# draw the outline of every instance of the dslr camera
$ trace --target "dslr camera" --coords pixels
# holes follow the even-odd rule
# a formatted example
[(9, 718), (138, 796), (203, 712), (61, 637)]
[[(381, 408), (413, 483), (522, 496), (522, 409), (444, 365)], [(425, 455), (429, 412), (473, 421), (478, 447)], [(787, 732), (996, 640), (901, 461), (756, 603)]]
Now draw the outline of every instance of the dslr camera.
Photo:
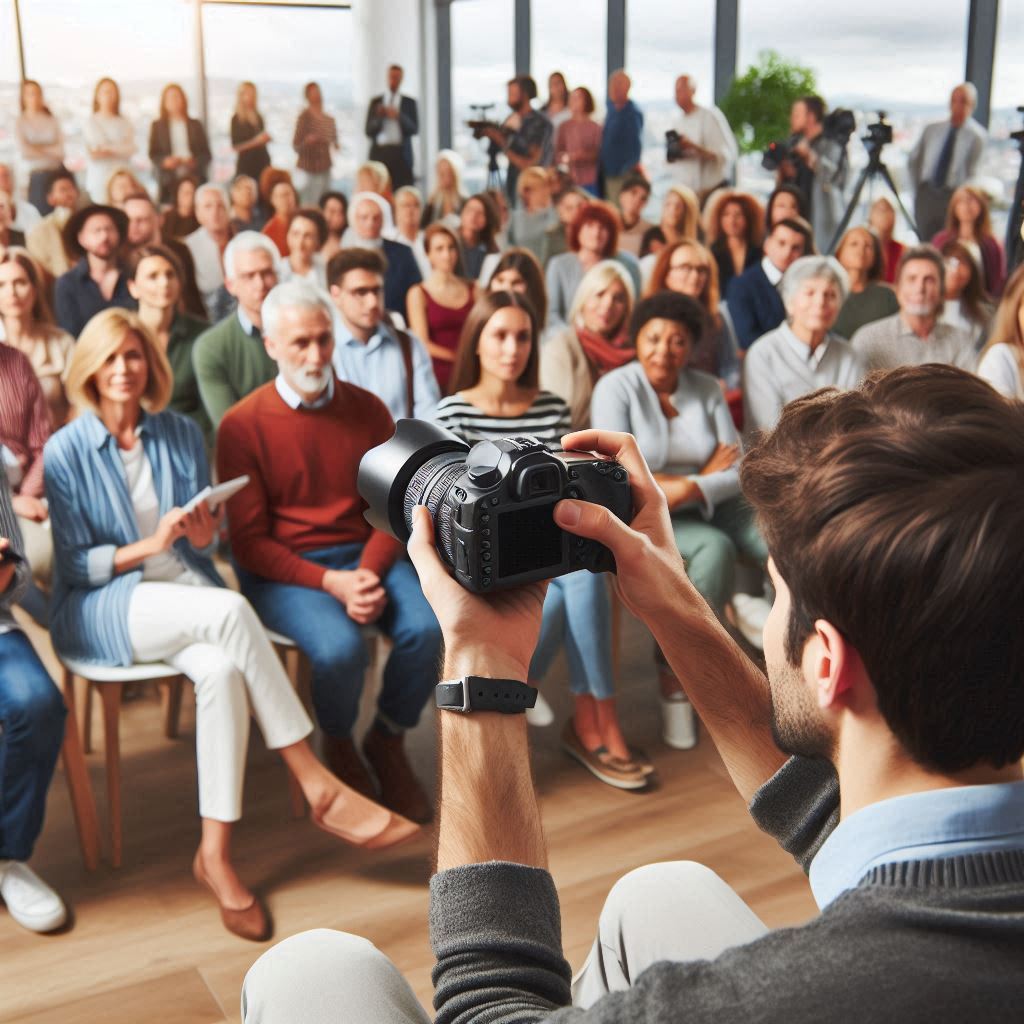
[(666, 148), (666, 160), (670, 163), (677, 162), (685, 159), (685, 153), (683, 147), (683, 143), (679, 133), (675, 130), (665, 130)]
[(887, 120), (886, 110), (878, 110), (878, 122), (866, 125), (868, 134), (862, 139), (869, 149), (873, 146), (879, 149), (893, 141), (893, 127)]
[(776, 171), (784, 161), (789, 160), (792, 155), (792, 146), (794, 142), (794, 137), (783, 140), (776, 140), (769, 143), (762, 155), (762, 167), (769, 171)]
[(554, 504), (566, 497), (602, 504), (625, 522), (632, 517), (632, 499), (627, 472), (619, 463), (591, 453), (550, 452), (541, 441), (528, 435), (483, 441), (471, 446), (440, 426), (421, 420), (399, 419), (393, 438), (363, 455), (358, 472), (358, 490), (368, 505), (366, 521), (405, 542), (411, 534), (413, 509), (424, 504), (433, 517), (436, 549), (459, 583), (474, 593), (488, 593), (585, 569), (595, 572), (614, 571), (614, 558), (604, 545), (565, 532), (553, 521)]

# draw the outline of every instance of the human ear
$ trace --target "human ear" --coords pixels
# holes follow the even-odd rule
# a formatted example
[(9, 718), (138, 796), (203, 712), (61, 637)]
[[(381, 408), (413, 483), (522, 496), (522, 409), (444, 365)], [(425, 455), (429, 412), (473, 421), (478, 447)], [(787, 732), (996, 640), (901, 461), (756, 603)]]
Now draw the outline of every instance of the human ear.
[(817, 619), (814, 625), (815, 632), (808, 646), (809, 666), (814, 686), (818, 706), (823, 709), (831, 708), (843, 700), (843, 695), (853, 686), (852, 669), (853, 663), (852, 650), (846, 639), (837, 628), (825, 619)]

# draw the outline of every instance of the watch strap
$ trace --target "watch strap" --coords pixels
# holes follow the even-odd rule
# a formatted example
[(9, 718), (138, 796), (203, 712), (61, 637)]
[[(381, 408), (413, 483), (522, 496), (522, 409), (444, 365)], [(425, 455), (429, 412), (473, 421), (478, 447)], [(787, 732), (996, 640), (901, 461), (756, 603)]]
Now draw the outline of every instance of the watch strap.
[(473, 676), (467, 676), (460, 679), (440, 682), (435, 688), (435, 702), (439, 709), (465, 713), (471, 711), (488, 711), (506, 714), (522, 713), (536, 705), (538, 690), (520, 681)]

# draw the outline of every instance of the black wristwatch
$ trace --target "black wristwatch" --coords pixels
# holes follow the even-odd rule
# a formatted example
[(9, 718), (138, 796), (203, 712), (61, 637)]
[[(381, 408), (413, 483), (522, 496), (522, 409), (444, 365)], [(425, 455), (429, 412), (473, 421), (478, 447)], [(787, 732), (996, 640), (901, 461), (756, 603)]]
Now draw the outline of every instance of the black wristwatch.
[(439, 709), (464, 713), (472, 711), (488, 711), (509, 714), (522, 713), (535, 706), (538, 692), (536, 688), (519, 681), (472, 676), (467, 676), (460, 679), (440, 682), (436, 687), (435, 694), (436, 705)]

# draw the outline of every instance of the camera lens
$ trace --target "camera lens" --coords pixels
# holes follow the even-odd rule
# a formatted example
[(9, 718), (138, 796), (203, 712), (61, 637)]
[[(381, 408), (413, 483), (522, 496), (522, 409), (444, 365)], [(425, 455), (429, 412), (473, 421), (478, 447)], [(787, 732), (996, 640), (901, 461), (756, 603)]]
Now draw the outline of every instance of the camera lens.
[(413, 476), (406, 490), (403, 501), (403, 510), (407, 527), (411, 532), (413, 508), (421, 504), (427, 508), (434, 522), (435, 542), (440, 554), (450, 565), (455, 566), (453, 527), (456, 511), (448, 500), (455, 482), (465, 471), (465, 453), (450, 452), (436, 456), (420, 467)]

